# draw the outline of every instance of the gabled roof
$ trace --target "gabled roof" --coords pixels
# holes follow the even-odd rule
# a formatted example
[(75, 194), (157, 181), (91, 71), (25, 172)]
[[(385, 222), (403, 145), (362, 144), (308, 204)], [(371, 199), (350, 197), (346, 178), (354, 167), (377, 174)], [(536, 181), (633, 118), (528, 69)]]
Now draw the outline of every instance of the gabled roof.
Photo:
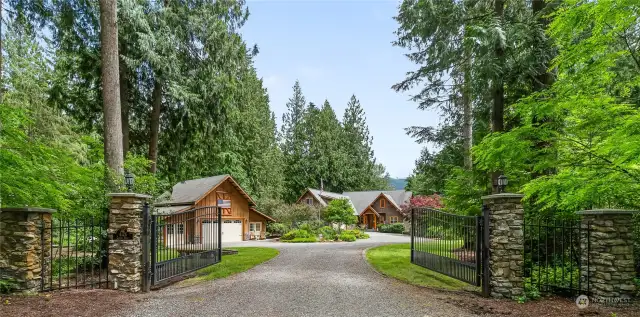
[(307, 191), (323, 206), (327, 206), (327, 199), (347, 199), (354, 210), (354, 215), (359, 215), (363, 212), (381, 196), (383, 196), (389, 201), (391, 205), (400, 210), (400, 205), (409, 203), (412, 193), (404, 190), (384, 191), (369, 191), (347, 192), (340, 194), (311, 188), (307, 188), (307, 190), (298, 198), (297, 203), (306, 195)]
[(172, 187), (171, 200), (156, 204), (156, 206), (182, 205), (195, 204), (207, 195), (214, 189), (225, 181), (229, 180), (231, 183), (251, 204), (255, 205), (255, 202), (230, 175), (224, 174), (226, 175), (220, 175), (204, 178), (189, 180), (178, 183)]
[(218, 175), (215, 176), (204, 178), (189, 180), (178, 183), (173, 186), (170, 203), (194, 203), (203, 197), (213, 188), (217, 186), (225, 180), (230, 175)]
[(372, 204), (377, 200), (379, 196), (384, 195), (387, 200), (389, 200), (392, 205), (398, 209), (400, 209), (399, 206), (403, 204), (408, 203), (412, 193), (404, 190), (395, 190), (393, 191), (369, 191), (349, 192), (345, 192), (344, 195), (348, 196), (355, 207), (356, 213), (359, 214)]
[(371, 207), (371, 205), (368, 206), (368, 207), (363, 210), (363, 211), (358, 214), (360, 216), (361, 216), (365, 213), (370, 210), (371, 211), (378, 217), (380, 217), (380, 215), (376, 210)]

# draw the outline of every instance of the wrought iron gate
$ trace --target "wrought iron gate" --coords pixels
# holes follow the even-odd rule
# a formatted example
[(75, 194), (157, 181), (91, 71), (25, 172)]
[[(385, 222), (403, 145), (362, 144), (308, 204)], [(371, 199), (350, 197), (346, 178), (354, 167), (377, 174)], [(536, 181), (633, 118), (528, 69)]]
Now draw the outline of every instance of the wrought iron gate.
[(524, 241), (524, 275), (526, 287), (537, 290), (542, 293), (570, 296), (583, 294), (590, 295), (589, 275), (590, 271), (590, 263), (589, 250), (591, 243), (591, 223), (584, 224), (578, 219), (567, 219), (539, 216), (532, 218), (526, 218), (523, 225)]
[(59, 219), (55, 218), (50, 222), (43, 222), (41, 229), (41, 241), (42, 255), (40, 259), (42, 267), (40, 274), (40, 291), (48, 291), (75, 288), (108, 288), (109, 279), (108, 262), (109, 254), (108, 250), (107, 223), (106, 217), (102, 216), (96, 217), (89, 216), (72, 219)]
[[(220, 262), (222, 254), (221, 244), (222, 230), (221, 213), (222, 209), (216, 206), (209, 206), (189, 209), (178, 213), (146, 215), (149, 230), (150, 240), (148, 244), (150, 251), (143, 251), (144, 256), (149, 256), (149, 259), (143, 259), (150, 276), (150, 285), (156, 285), (167, 281), (171, 279)], [(142, 243), (147, 246), (147, 241)]]
[(447, 213), (439, 210), (427, 208), (412, 208), (411, 213), (411, 262), (426, 268), (477, 286), (482, 285), (483, 235), (483, 216), (464, 216)]

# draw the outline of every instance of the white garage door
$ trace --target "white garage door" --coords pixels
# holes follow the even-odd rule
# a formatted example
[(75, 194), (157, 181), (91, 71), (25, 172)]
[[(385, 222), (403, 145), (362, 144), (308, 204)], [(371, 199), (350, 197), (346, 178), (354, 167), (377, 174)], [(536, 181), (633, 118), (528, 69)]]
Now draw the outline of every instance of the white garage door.
[[(222, 242), (233, 242), (242, 241), (242, 220), (224, 220), (222, 226)], [(217, 236), (215, 236), (217, 229), (217, 223), (213, 221), (203, 221), (202, 227), (203, 235), (203, 243), (211, 243), (217, 239)]]
[(166, 246), (171, 247), (176, 246), (180, 246), (184, 244), (184, 224), (180, 223), (181, 224), (166, 224)]

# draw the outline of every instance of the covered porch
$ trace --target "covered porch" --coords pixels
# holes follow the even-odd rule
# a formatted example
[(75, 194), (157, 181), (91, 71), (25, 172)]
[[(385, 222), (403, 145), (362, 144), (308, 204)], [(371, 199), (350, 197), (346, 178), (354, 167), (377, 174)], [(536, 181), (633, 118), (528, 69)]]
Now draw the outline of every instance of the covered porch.
[(377, 230), (377, 223), (381, 221), (381, 217), (379, 213), (374, 210), (371, 206), (369, 206), (361, 213), (359, 217), (360, 219), (360, 223), (364, 225), (366, 229)]

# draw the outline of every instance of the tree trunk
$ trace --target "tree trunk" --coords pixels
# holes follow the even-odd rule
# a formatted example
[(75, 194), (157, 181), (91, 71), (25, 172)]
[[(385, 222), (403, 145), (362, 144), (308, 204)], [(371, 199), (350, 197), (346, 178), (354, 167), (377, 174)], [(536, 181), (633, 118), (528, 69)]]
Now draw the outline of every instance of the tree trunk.
[[(542, 91), (550, 87), (554, 81), (554, 74), (548, 70), (548, 63), (545, 61), (540, 63), (533, 81), (533, 90), (537, 92)], [(541, 29), (545, 31), (549, 23), (549, 21), (544, 17), (545, 13), (541, 11), (546, 9), (547, 3), (543, 0), (533, 0), (531, 4), (533, 15), (537, 16), (537, 20)], [(553, 119), (547, 116), (542, 116), (534, 115), (532, 119), (532, 124), (534, 128), (541, 128), (545, 123), (549, 123)], [(551, 142), (539, 139), (535, 143), (535, 151), (539, 153), (545, 153), (544, 149), (552, 146)], [(532, 171), (532, 178), (537, 178), (543, 175), (552, 173), (551, 168), (543, 171)], [(546, 41), (542, 40), (542, 42), (537, 42), (533, 44), (548, 50), (552, 49), (550, 41)], [(545, 160), (544, 156), (538, 159)]]
[[(121, 58), (119, 61), (120, 89), (121, 114), (122, 130), (122, 136), (123, 156), (125, 159), (129, 150), (129, 134), (130, 130), (129, 119), (129, 81), (128, 72), (123, 60)], [(123, 44), (122, 50), (124, 55), (126, 49)]]
[[(544, 62), (539, 65), (538, 68), (534, 83), (534, 91), (541, 91), (547, 88), (553, 84), (554, 80), (554, 76), (548, 69), (548, 63)], [(545, 15), (542, 11), (546, 8), (547, 4), (545, 0), (532, 0), (532, 11), (534, 16), (537, 15), (537, 20), (543, 30), (545, 30), (550, 22), (543, 16)], [(543, 46), (547, 49), (551, 49), (551, 45), (548, 40), (541, 43), (537, 44)]]
[[(502, 76), (503, 76), (504, 58), (504, 48), (501, 42), (498, 40), (495, 45), (495, 56), (498, 69), (494, 78), (492, 92), (493, 102), (491, 122), (492, 132), (502, 132), (504, 129), (504, 84)], [(498, 21), (501, 28), (503, 27), (504, 4), (504, 0), (495, 0), (494, 7), (494, 13), (495, 17)], [(491, 176), (492, 180), (492, 190), (495, 194), (497, 191), (497, 181), (498, 177), (501, 173), (501, 171), (494, 171)]]
[[(464, 75), (462, 96), (463, 108), (463, 146), (464, 166), (467, 171), (471, 171), (473, 168), (473, 164), (471, 150), (473, 142), (472, 139), (472, 115), (471, 92), (470, 85), (471, 87), (471, 71), (472, 67), (471, 62), (472, 54), (470, 45), (465, 45), (464, 49), (465, 57), (464, 55), (465, 62), (463, 68)], [(466, 27), (465, 29), (465, 39), (466, 37)]]
[(105, 160), (108, 168), (114, 172), (119, 174), (123, 174), (122, 124), (121, 120), (119, 74), (118, 38), (117, 19), (117, 4), (116, 0), (99, 0), (101, 32), (100, 33), (102, 66), (101, 64), (103, 106), (104, 118), (104, 136)]
[(154, 84), (154, 88), (152, 94), (152, 110), (150, 120), (150, 138), (148, 159), (151, 161), (150, 172), (155, 173), (157, 168), (157, 155), (158, 151), (159, 131), (159, 125), (162, 103), (162, 85), (157, 78)]

